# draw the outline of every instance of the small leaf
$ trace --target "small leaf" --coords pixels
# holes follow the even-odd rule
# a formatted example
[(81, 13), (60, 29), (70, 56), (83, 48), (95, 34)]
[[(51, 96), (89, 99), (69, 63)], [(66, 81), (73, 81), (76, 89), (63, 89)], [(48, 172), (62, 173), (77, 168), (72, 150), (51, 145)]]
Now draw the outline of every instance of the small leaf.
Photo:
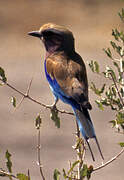
[(116, 51), (122, 58), (123, 55), (121, 53), (122, 47), (117, 45), (115, 42), (111, 41), (110, 42), (114, 50), (116, 50)]
[(124, 113), (120, 112), (116, 115), (117, 121), (117, 123), (121, 125), (122, 124), (124, 124)]
[(117, 14), (120, 16), (120, 17), (123, 23), (124, 21), (124, 9), (122, 7), (122, 11)]
[(87, 172), (87, 179), (89, 180), (91, 178), (91, 174), (93, 171), (93, 167), (94, 166), (90, 165)]
[(87, 176), (87, 174), (88, 168), (86, 164), (84, 164), (82, 169), (80, 171), (80, 177), (83, 178)]
[(95, 72), (98, 73), (99, 73), (99, 65), (97, 61), (94, 61), (95, 68)]
[(16, 98), (12, 96), (11, 98), (11, 102), (14, 107), (16, 107)]
[(5, 84), (7, 82), (7, 78), (6, 78), (4, 69), (1, 67), (0, 68), (0, 75), (2, 79), (1, 79)]
[(97, 61), (93, 61), (93, 59), (89, 64), (90, 69), (91, 67), (92, 72), (99, 73), (99, 65)]
[(56, 168), (54, 171), (53, 179), (56, 180), (60, 180), (60, 173)]
[(94, 72), (94, 67), (93, 62), (92, 60), (89, 64), (90, 69), (91, 67), (92, 72)]
[(69, 175), (73, 170), (76, 165), (81, 161), (78, 160), (74, 162), (71, 167), (69, 171), (68, 172)]
[(63, 169), (63, 176), (65, 180), (67, 177), (65, 169)]
[(122, 79), (122, 74), (120, 70), (120, 67), (117, 62), (113, 61), (114, 66), (117, 68), (119, 75), (119, 79), (118, 77), (119, 81), (120, 83)]
[(99, 109), (103, 111), (104, 109), (102, 102), (99, 100), (95, 100), (96, 104), (98, 105)]
[(9, 172), (12, 173), (12, 168), (11, 155), (8, 151), (7, 149), (5, 156), (7, 160), (6, 165)]
[(104, 92), (106, 84), (103, 84), (102, 89), (101, 87), (100, 94), (102, 94)]
[(115, 40), (119, 41), (120, 35), (119, 31), (117, 29), (113, 30), (112, 28), (112, 36), (114, 36)]
[(118, 144), (122, 147), (124, 147), (124, 142), (121, 142)]
[(105, 89), (105, 85), (104, 83), (101, 89), (96, 88), (95, 84), (92, 82), (91, 81), (91, 86), (90, 87), (94, 92), (96, 95), (101, 96), (102, 92), (103, 93)]
[(80, 171), (80, 175), (81, 179), (84, 179), (84, 177), (87, 177), (87, 180), (89, 180), (91, 176), (91, 174), (93, 171), (93, 166), (92, 165), (88, 167), (90, 168), (88, 168), (86, 164), (84, 164), (82, 169)]
[(124, 43), (124, 32), (122, 30), (120, 33), (120, 38)]
[(116, 98), (116, 88), (115, 87), (111, 87), (111, 91), (114, 97)]
[(29, 180), (28, 176), (24, 175), (26, 174), (18, 173), (17, 175), (17, 179), (22, 180)]
[(42, 121), (40, 114), (36, 117), (35, 121), (35, 125), (36, 129), (40, 129)]
[(51, 111), (50, 118), (55, 122), (55, 126), (58, 128), (60, 128), (60, 119), (58, 115), (58, 110), (56, 108), (52, 108)]
[(115, 120), (111, 120), (111, 121), (108, 122), (111, 123), (112, 123), (112, 127), (115, 127), (116, 125), (116, 121)]
[(112, 54), (110, 48), (108, 48), (106, 49), (108, 50), (104, 49), (103, 50), (110, 59), (114, 59), (112, 58)]

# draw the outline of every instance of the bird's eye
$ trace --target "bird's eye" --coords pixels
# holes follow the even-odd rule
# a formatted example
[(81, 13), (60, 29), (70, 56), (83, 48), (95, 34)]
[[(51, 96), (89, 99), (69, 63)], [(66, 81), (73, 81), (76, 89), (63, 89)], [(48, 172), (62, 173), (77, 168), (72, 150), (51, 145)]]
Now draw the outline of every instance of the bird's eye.
[(42, 33), (44, 37), (49, 37), (53, 35), (54, 33), (50, 31), (46, 31), (42, 32)]

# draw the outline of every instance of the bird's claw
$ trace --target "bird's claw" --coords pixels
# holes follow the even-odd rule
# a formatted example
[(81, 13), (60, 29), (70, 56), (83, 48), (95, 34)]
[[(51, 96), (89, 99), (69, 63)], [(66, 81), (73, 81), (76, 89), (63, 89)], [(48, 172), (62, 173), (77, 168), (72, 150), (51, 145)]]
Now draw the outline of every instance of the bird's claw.
[(46, 108), (53, 109), (57, 109), (56, 106), (55, 102), (54, 104), (50, 105), (46, 105)]

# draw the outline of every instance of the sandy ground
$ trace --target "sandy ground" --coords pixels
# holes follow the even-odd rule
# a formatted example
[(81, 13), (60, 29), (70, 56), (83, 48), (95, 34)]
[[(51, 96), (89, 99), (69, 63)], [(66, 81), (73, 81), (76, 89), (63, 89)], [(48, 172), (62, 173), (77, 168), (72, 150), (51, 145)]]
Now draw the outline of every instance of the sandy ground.
[[(44, 23), (51, 22), (67, 26), (73, 31), (76, 41), (76, 48), (85, 61), (87, 68), (89, 83), (93, 80), (96, 80), (99, 84), (103, 81), (91, 73), (86, 61), (97, 60), (103, 67), (107, 61), (102, 49), (108, 46), (111, 39), (111, 29), (115, 27), (123, 27), (116, 13), (123, 7), (124, 3), (123, 1), (112, 1), (112, 4), (107, 1), (102, 2), (97, 0), (73, 1), (42, 0), (20, 0), (22, 1), (13, 0), (0, 1), (0, 41), (0, 66), (5, 69), (8, 80), (8, 82), (23, 92), (25, 92), (32, 77), (34, 77), (30, 91), (31, 96), (46, 104), (51, 104), (53, 101), (53, 97), (45, 79), (43, 67), (44, 53), (43, 47), (38, 40), (27, 36), (27, 32), (37, 29)], [(4, 164), (5, 163), (4, 154), (7, 149), (12, 153), (13, 167), (14, 173), (20, 172), (27, 173), (28, 168), (30, 170), (31, 178), (33, 180), (37, 180), (41, 179), (37, 165), (36, 166), (37, 156), (36, 148), (37, 142), (37, 132), (34, 125), (34, 121), (38, 113), (41, 112), (42, 120), (43, 121), (41, 133), (41, 158), (44, 168), (44, 173), (47, 180), (51, 180), (53, 175), (53, 169), (58, 168), (61, 172), (64, 166), (65, 170), (69, 166), (68, 161), (69, 160), (73, 161), (76, 157), (76, 155), (72, 148), (74, 144), (75, 138), (74, 139), (75, 125), (74, 118), (68, 115), (60, 115), (61, 119), (61, 128), (57, 129), (54, 124), (50, 119), (50, 112), (42, 107), (25, 99), (23, 103), (16, 111), (10, 103), (11, 96), (16, 96), (18, 104), (20, 102), (21, 96), (5, 86), (0, 88), (0, 97), (1, 101), (0, 106), (0, 163), (0, 167), (5, 167)], [(97, 108), (94, 102), (95, 96), (91, 91), (90, 94), (90, 100), (93, 106), (91, 114), (99, 141), (106, 161), (115, 155), (121, 150), (117, 143), (123, 141), (123, 136), (115, 133), (108, 122), (114, 118), (114, 114), (107, 108), (103, 113)], [(124, 175), (123, 169), (124, 163), (124, 154), (117, 161), (93, 174), (91, 179), (96, 180), (124, 180)], [(100, 165), (101, 161), (96, 145), (92, 142), (92, 147), (97, 161), (93, 164), (89, 151), (86, 154), (86, 163), (95, 165), (93, 167)], [(59, 108), (71, 111), (69, 106), (59, 102), (58, 106)]]

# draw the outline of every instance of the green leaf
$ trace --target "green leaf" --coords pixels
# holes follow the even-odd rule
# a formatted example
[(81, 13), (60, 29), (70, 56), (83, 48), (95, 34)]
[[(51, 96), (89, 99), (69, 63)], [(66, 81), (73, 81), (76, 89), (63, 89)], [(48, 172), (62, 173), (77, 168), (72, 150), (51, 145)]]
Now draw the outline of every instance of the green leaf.
[(88, 177), (86, 178), (89, 180), (91, 176), (91, 174), (93, 171), (93, 166), (92, 165), (88, 167), (90, 168), (88, 168), (86, 164), (84, 164), (82, 169), (80, 171), (80, 176), (82, 180), (84, 177)]
[(122, 51), (122, 47), (116, 44), (115, 42), (111, 41), (110, 42), (110, 43), (112, 46), (115, 51), (116, 49), (116, 51), (122, 58), (123, 54), (120, 52)]
[(121, 125), (122, 124), (124, 124), (124, 113), (122, 112), (118, 112), (117, 116), (116, 114), (117, 123)]
[(90, 165), (87, 172), (87, 179), (89, 180), (91, 178), (91, 174), (93, 171), (93, 167), (94, 166)]
[(40, 114), (39, 113), (35, 120), (35, 125), (36, 129), (40, 129), (42, 121)]
[(108, 106), (110, 105), (110, 103), (107, 98), (103, 98), (99, 101), (103, 104), (101, 105)]
[(108, 48), (106, 49), (108, 50), (104, 49), (103, 50), (110, 59), (114, 59), (112, 58), (112, 54), (110, 48)]
[(64, 179), (67, 179), (67, 177), (65, 169), (63, 169), (63, 175)]
[(68, 172), (69, 175), (73, 170), (76, 165), (81, 161), (78, 160), (74, 162)]
[(5, 156), (7, 160), (6, 165), (9, 172), (12, 173), (12, 166), (11, 155), (7, 149)]
[(112, 36), (114, 36), (115, 40), (119, 41), (120, 35), (119, 31), (117, 29), (113, 30), (112, 28)]
[(91, 86), (90, 87), (94, 92), (96, 95), (101, 96), (102, 93), (104, 92), (106, 84), (103, 84), (102, 88), (100, 89), (96, 88), (95, 84), (92, 82), (91, 81)]
[(119, 79), (118, 77), (119, 81), (120, 83), (122, 79), (122, 74), (120, 70), (120, 67), (117, 62), (113, 61), (114, 66), (117, 68), (119, 75)]
[(17, 179), (22, 180), (29, 180), (28, 176), (24, 175), (26, 174), (18, 173), (17, 175)]
[(60, 119), (58, 115), (58, 110), (56, 108), (52, 108), (51, 111), (50, 118), (55, 122), (55, 126), (58, 128), (60, 128)]
[(92, 82), (91, 81), (91, 86), (90, 87), (94, 92), (95, 94), (100, 96), (101, 95), (99, 89), (97, 88), (96, 87), (94, 83)]
[(86, 164), (84, 164), (82, 169), (80, 171), (80, 177), (83, 178), (87, 176), (87, 174), (88, 168)]
[(7, 78), (6, 78), (4, 69), (1, 67), (0, 68), (0, 75), (1, 79), (5, 84), (7, 82)]
[(92, 72), (99, 73), (99, 65), (97, 61), (93, 61), (93, 59), (89, 64), (90, 69), (91, 67)]
[(99, 100), (95, 100), (96, 104), (97, 104), (99, 109), (103, 111), (104, 109), (102, 102)]
[(121, 142), (118, 144), (122, 147), (124, 147), (124, 142)]
[(91, 67), (92, 72), (94, 72), (94, 69), (93, 62), (92, 60), (89, 64), (90, 69)]
[(116, 67), (119, 73), (120, 73), (120, 68), (117, 62), (113, 61), (114, 66)]
[(124, 43), (124, 32), (122, 30), (120, 33), (120, 38)]
[(97, 73), (99, 73), (99, 65), (97, 61), (94, 61), (95, 71)]
[(112, 123), (112, 127), (115, 127), (116, 125), (116, 120), (112, 120), (108, 122), (111, 123)]
[(121, 19), (123, 23), (124, 21), (124, 9), (122, 8), (121, 12), (118, 13), (118, 14)]
[(16, 107), (16, 98), (12, 96), (11, 98), (11, 102), (14, 107)]
[(100, 94), (102, 94), (104, 92), (106, 84), (103, 84), (102, 89), (101, 87)]
[(60, 180), (60, 173), (56, 168), (54, 171), (53, 179), (56, 180)]

